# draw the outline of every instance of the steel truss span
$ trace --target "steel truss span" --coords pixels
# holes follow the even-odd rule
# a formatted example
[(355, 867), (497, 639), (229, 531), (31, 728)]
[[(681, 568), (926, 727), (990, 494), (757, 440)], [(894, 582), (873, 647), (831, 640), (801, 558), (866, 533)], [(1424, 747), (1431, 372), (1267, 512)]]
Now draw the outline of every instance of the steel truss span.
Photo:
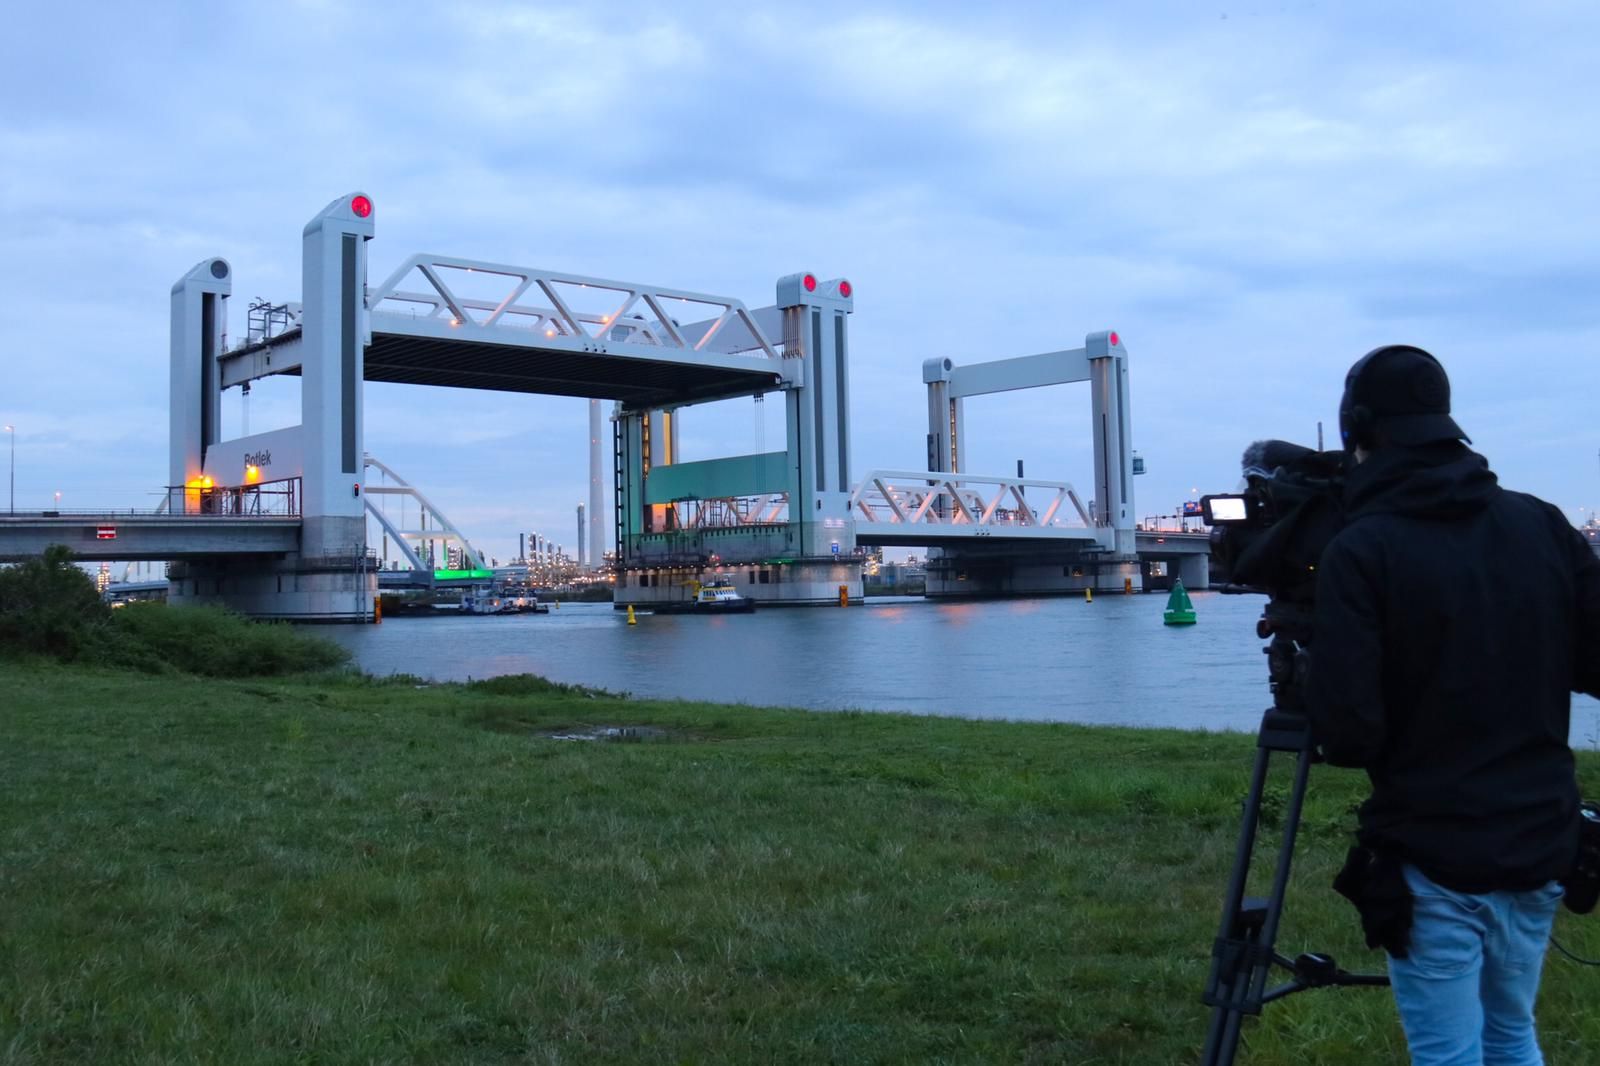
[[(792, 388), (799, 380), (795, 361), (782, 359), (760, 323), (763, 312), (752, 312), (735, 298), (456, 257), (422, 254), (410, 256), (381, 284), (367, 290), (368, 328), (362, 380), (616, 400), (638, 409)], [(297, 349), (303, 318), (299, 305), (287, 304), (276, 332), (252, 329), (250, 341), (222, 356), (222, 384), (224, 388), (271, 374), (299, 375), (302, 364)], [(467, 295), (466, 289), (499, 291), (492, 300)], [(703, 316), (685, 324), (675, 316)]]
[[(927, 471), (870, 471), (850, 495), (850, 507), (858, 543), (911, 546), (982, 540), (1096, 541), (1090, 516), (1071, 484), (1065, 482)], [(1061, 521), (1068, 504), (1079, 523)]]

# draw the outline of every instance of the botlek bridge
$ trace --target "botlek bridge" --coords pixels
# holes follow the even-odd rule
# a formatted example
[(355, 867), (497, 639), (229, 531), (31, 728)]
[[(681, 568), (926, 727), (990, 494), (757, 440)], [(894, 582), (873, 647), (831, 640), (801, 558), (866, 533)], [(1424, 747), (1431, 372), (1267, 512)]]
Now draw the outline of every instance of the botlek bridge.
[[(370, 458), (364, 450), (363, 383), (371, 381), (570, 396), (610, 402), (617, 603), (642, 605), (681, 596), (686, 583), (716, 575), (766, 603), (819, 604), (861, 598), (861, 546), (902, 545), (928, 548), (930, 596), (969, 596), (1140, 588), (1154, 567), (1179, 574), (1190, 587), (1206, 586), (1205, 537), (1140, 532), (1132, 518), (1132, 430), (1126, 349), (1115, 331), (1090, 332), (1081, 347), (965, 365), (941, 358), (926, 360), (928, 470), (850, 471), (848, 322), (855, 305), (851, 283), (803, 271), (778, 278), (772, 305), (749, 308), (736, 298), (431, 253), (407, 256), (377, 285), (368, 284), (368, 249), (377, 232), (376, 207), (362, 192), (330, 202), (302, 230), (302, 296), (231, 347), (225, 334), (234, 273), (226, 258), (204, 259), (172, 286), (169, 489), (161, 513), (0, 515), (0, 560), (34, 555), (47, 543), (65, 543), (83, 559), (167, 559), (171, 602), (221, 602), (255, 616), (328, 621), (371, 619), (378, 580), (367, 545)], [(990, 476), (967, 471), (962, 409), (968, 397), (1068, 383), (1088, 385), (1094, 463), (1086, 499), (1067, 481)], [(760, 454), (698, 460), (679, 453), (680, 421), (697, 403), (761, 395), (784, 405), (784, 447)], [(301, 423), (294, 427), (224, 440), (220, 431), (222, 394), (275, 374), (301, 378)], [(599, 403), (591, 403), (591, 464), (600, 448)], [(384, 529), (402, 545), (417, 531)]]

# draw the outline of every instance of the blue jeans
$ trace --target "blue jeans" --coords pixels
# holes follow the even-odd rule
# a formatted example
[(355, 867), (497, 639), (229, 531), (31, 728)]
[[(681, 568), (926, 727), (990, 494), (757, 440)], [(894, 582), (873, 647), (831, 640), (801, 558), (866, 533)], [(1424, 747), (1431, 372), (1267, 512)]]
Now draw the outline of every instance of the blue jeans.
[(1562, 889), (1556, 882), (1528, 892), (1459, 893), (1434, 882), (1408, 864), (1403, 871), (1415, 901), (1409, 958), (1389, 957), (1389, 975), (1414, 1066), (1543, 1066), (1534, 1026), (1534, 1009), (1545, 952)]

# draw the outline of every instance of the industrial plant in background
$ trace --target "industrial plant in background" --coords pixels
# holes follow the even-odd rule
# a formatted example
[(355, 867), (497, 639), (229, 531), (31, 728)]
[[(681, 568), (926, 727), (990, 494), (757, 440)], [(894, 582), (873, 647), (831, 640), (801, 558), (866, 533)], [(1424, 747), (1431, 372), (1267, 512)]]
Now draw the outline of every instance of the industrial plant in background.
[[(519, 534), (519, 556), (507, 567), (497, 569), (510, 577), (520, 577), (529, 587), (554, 591), (582, 591), (596, 586), (611, 587), (610, 557), (603, 558), (598, 566), (589, 565), (584, 548), (583, 539), (579, 540), (578, 557), (571, 556), (562, 544), (554, 542), (537, 532)], [(578, 509), (581, 531), (584, 508), (581, 504)]]

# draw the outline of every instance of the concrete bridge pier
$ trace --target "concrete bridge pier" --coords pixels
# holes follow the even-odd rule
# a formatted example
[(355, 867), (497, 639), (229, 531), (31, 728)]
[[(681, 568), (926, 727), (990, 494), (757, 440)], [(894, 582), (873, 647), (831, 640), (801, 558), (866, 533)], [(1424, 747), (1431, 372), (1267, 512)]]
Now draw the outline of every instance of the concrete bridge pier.
[(1180, 557), (1175, 564), (1177, 575), (1188, 590), (1209, 590), (1209, 554), (1198, 554)]
[(373, 621), (373, 603), (377, 593), (377, 572), (365, 558), (322, 557), (315, 560), (296, 554), (276, 560), (249, 556), (169, 563), (167, 603), (175, 606), (208, 605), (222, 606), (259, 619), (325, 623), (364, 623)]
[(1143, 590), (1143, 569), (1139, 561), (1096, 552), (1033, 549), (1021, 552), (932, 549), (928, 557), (925, 595), (932, 599), (983, 598), (994, 597), (1081, 594), (1086, 589), (1104, 593), (1122, 593), (1128, 582), (1135, 593)]
[[(1209, 553), (1205, 544), (1186, 541), (1174, 545), (1175, 538), (1169, 536), (1164, 543), (1153, 549), (1140, 552), (1141, 564), (1145, 574), (1145, 588), (1161, 591), (1172, 589), (1175, 579), (1181, 579), (1186, 589), (1196, 591), (1209, 589)], [(1140, 537), (1153, 537), (1150, 533)]]

